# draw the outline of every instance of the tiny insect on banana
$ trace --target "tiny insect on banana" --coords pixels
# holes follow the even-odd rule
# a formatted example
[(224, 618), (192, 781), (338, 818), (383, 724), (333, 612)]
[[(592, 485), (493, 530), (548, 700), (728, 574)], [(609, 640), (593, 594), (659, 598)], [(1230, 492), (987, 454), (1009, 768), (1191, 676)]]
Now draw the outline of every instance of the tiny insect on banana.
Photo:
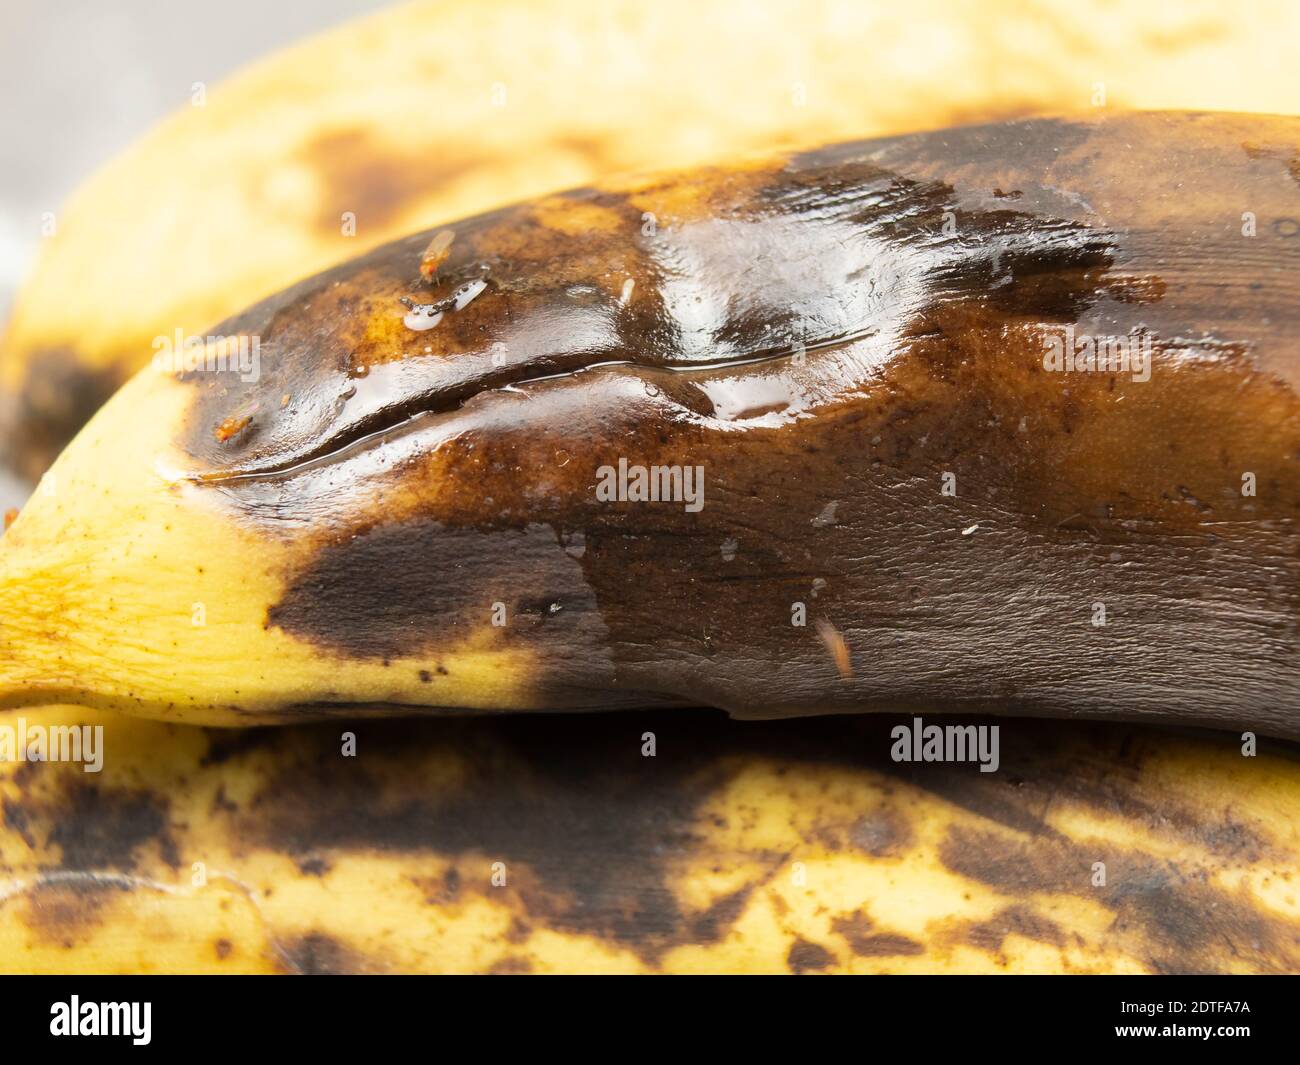
[(0, 730), (102, 729), (102, 764), (0, 762), (0, 972), (897, 972), (1295, 972), (1300, 966), (1300, 905), (1296, 837), (1300, 816), (1300, 765), (1283, 745), (1262, 740), (1251, 758), (1234, 737), (1081, 722), (1003, 721), (1001, 771), (985, 775), (964, 764), (897, 764), (888, 756), (893, 717), (848, 717), (737, 724), (709, 712), (501, 717), (203, 730), (85, 710), (58, 707), (0, 712)]
[(0, 546), (1, 691), (8, 704), (59, 701), (212, 724), (281, 720), (333, 713), (715, 705), (741, 717), (932, 709), (1166, 720), (1300, 735), (1299, 416), (1297, 119), (1170, 113), (1006, 123), (876, 141), (555, 195), (400, 240), (272, 298), (216, 328), (212, 340), (132, 379), (64, 453)]

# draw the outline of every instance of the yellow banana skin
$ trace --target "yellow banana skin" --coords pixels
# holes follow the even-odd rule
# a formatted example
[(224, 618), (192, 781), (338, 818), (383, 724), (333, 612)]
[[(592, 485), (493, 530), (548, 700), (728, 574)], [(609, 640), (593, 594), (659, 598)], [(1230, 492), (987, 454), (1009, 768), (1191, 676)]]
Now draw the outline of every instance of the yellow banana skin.
[(1300, 970), (1299, 768), (1292, 747), (1267, 745), (1246, 758), (1236, 737), (1060, 722), (1003, 722), (1002, 770), (982, 775), (974, 766), (893, 764), (886, 755), (893, 718), (734, 723), (710, 712), (333, 724), (247, 731), (204, 730), (64, 708), (22, 711), (28, 726), (103, 725), (103, 772), (68, 763), (0, 763), (0, 970), (7, 972), (651, 972), (811, 972), (1274, 973)]
[[(1300, 424), (1294, 242), (1285, 235), (1300, 198), (1293, 170), (1300, 120), (1284, 117), (1163, 113), (998, 124), (867, 142), (546, 197), (395, 242), (255, 306), (217, 331), (261, 342), (261, 369), (143, 370), (96, 417), (52, 469), (0, 546), (0, 695), (10, 706), (62, 701), (198, 723), (278, 722), (333, 713), (641, 707), (706, 703), (745, 717), (933, 708), (1219, 724), (1293, 736), (1300, 730), (1296, 642)], [(600, 472), (624, 461), (700, 471), (709, 484), (703, 508), (600, 497)], [(1062, 331), (1150, 340), (1145, 372), (1049, 372), (1044, 353)], [(818, 625), (839, 629), (843, 663), (822, 645)], [(1254, 205), (1258, 235), (1241, 232), (1241, 199)], [(447, 251), (426, 276), (428, 248)]]
[(1300, 38), (1300, 13), (1287, 2), (1252, 3), (1229, 13), (1215, 0), (1163, 5), (1027, 0), (975, 16), (958, 0), (919, 0), (911, 4), (768, 2), (761, 15), (745, 0), (709, 4), (615, 0), (595, 6), (574, 0), (500, 0), (484, 10), (439, 2), (402, 5), (320, 35), (178, 102), (179, 112), (102, 170), (59, 212), (0, 346), (0, 426), (11, 462), (31, 483), (122, 381), (146, 364), (157, 336), (198, 335), (268, 293), (407, 232), (618, 172), (692, 166), (756, 151), (1080, 108), (1190, 108), (1300, 113), (1293, 42)]

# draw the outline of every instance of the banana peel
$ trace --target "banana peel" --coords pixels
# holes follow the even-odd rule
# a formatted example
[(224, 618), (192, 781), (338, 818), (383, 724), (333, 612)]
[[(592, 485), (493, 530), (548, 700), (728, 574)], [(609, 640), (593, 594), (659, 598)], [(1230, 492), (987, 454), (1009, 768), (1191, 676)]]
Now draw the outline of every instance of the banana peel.
[(0, 763), (0, 972), (871, 973), (1279, 973), (1300, 969), (1300, 767), (1289, 745), (1265, 745), (1251, 758), (1229, 736), (1038, 720), (1004, 724), (1003, 770), (985, 775), (970, 766), (892, 763), (886, 755), (891, 718), (736, 723), (711, 713), (508, 717), (216, 731), (55, 707), (0, 713), (0, 726), (103, 726), (103, 771), (88, 774), (76, 763)]
[[(1294, 170), (1300, 121), (1283, 117), (1161, 113), (1004, 123), (866, 142), (554, 195), (403, 239), (294, 287), (223, 324), (195, 362), (142, 371), (96, 417), (58, 461), (0, 545), (0, 697), (9, 705), (72, 703), (194, 723), (251, 724), (342, 714), (713, 705), (740, 717), (935, 709), (1173, 721), (1296, 736), (1300, 710), (1297, 632), (1300, 415), (1295, 243), (1281, 225), (1300, 209)], [(629, 466), (698, 474), (701, 500), (601, 492)], [(1049, 365), (1052, 340), (1118, 337), (1132, 363), (1100, 372)], [(236, 339), (258, 365), (219, 361)], [(1239, 205), (1249, 203), (1259, 232), (1245, 235)]]
[(772, 149), (1082, 108), (1181, 108), (1300, 113), (1300, 87), (1293, 76), (1300, 12), (1280, 0), (1228, 11), (1212, 0), (1168, 6), (1037, 0), (983, 9), (977, 19), (957, 0), (918, 0), (907, 5), (768, 3), (760, 13), (744, 0), (701, 6), (680, 0), (647, 5), (627, 0), (592, 6), (555, 0), (503, 0), (484, 10), (434, 2), (404, 5), (349, 23), (261, 61), (221, 86), (195, 86), (179, 112), (97, 173), (57, 215), (0, 346), (0, 428), (10, 464), (32, 484), (99, 406), (177, 329), (196, 336), (263, 296), (408, 232), (619, 172), (694, 166)]

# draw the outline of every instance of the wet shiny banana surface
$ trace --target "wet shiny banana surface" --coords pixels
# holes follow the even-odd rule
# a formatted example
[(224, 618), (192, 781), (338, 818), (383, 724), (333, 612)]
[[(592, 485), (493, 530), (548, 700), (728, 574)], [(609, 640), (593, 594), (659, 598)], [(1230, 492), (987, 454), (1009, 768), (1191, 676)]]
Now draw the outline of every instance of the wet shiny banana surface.
[(131, 380), (66, 451), (0, 544), (0, 606), (6, 619), (0, 697), (6, 704), (72, 703), (198, 723), (257, 723), (376, 712), (598, 709), (708, 705), (744, 718), (868, 711), (979, 711), (1210, 724), (1294, 737), (1300, 729), (1297, 334), (1298, 120), (1248, 115), (1139, 114), (1005, 123), (867, 142), (555, 195), (403, 239), (269, 299)]
[(426, 701), (439, 704), (438, 657), (499, 610), (507, 621), (491, 638), (529, 650), (537, 705), (708, 703), (748, 717), (939, 705), (1015, 712), (1160, 717), (1296, 732), (1300, 406), (1297, 402), (1298, 121), (1250, 116), (1153, 114), (1094, 121), (1040, 119), (853, 144), (782, 159), (554, 196), (399, 241), (258, 306), (216, 332), (260, 339), (261, 378), (194, 372), (180, 444), (186, 473), (240, 525), (293, 546), (281, 597), (267, 609), (267, 624), (342, 659), (420, 659), (432, 666)]

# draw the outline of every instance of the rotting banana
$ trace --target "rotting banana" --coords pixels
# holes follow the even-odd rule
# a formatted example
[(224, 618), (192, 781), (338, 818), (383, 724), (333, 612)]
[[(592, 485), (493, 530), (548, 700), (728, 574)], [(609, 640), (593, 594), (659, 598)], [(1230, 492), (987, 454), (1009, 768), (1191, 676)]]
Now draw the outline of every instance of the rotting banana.
[(843, 718), (739, 724), (706, 712), (371, 722), (252, 730), (205, 730), (68, 708), (0, 712), (0, 728), (102, 725), (103, 772), (87, 774), (78, 763), (0, 763), (0, 972), (1266, 972), (1300, 971), (1300, 765), (1291, 746), (1266, 743), (1248, 759), (1234, 738), (1100, 724), (1003, 720), (1002, 769), (993, 775), (955, 764), (900, 765), (889, 760), (891, 718)]
[[(415, 840), (399, 859), (380, 823), (305, 840), (240, 837), (254, 792), (257, 810), (286, 809), (275, 769), (338, 757), (338, 731), (316, 726), (218, 735), (86, 710), (22, 710), (32, 724), (103, 723), (110, 753), (102, 776), (59, 765), (0, 766), (0, 970), (15, 971), (637, 970), (641, 967), (794, 970), (1295, 971), (1295, 812), (1289, 761), (1238, 757), (1158, 732), (1025, 723), (1063, 751), (1029, 768), (1027, 793), (972, 775), (1001, 824), (906, 789), (913, 840), (900, 861), (876, 816), (899, 781), (849, 764), (850, 722), (820, 721), (726, 729), (710, 714), (659, 720), (617, 719), (435, 722), (358, 727), (365, 778), (343, 786), (367, 811), (418, 810), (431, 794), (420, 776), (436, 764), (477, 769), (473, 828), (451, 838)], [(29, 433), (17, 453), (33, 480), (101, 398), (178, 326), (193, 334), (271, 290), (401, 232), (620, 168), (680, 163), (793, 139), (807, 142), (1075, 105), (1102, 84), (1109, 103), (1299, 111), (1286, 21), (1300, 13), (1286, 5), (1181, 5), (1175, 17), (1134, 6), (1030, 3), (1042, 31), (1012, 36), (931, 3), (863, 13), (864, 27), (846, 26), (843, 9), (820, 45), (721, 11), (728, 34), (699, 34), (699, 6), (617, 9), (593, 49), (558, 5), (527, 2), (472, 12), (496, 32), (453, 33), (466, 8), (417, 6), (359, 22), (269, 60), (177, 118), (95, 178), (60, 217), (1, 351), (8, 412)], [(488, 865), (473, 843), (502, 838), (485, 827), (523, 818), (546, 850), (592, 871), (594, 852), (658, 870), (663, 847), (684, 837), (676, 811), (638, 803), (603, 771), (651, 726), (698, 750), (733, 783), (714, 787), (710, 807), (740, 834), (692, 844), (691, 867), (702, 871), (705, 854), (755, 867), (777, 850), (789, 860), (764, 887), (714, 909), (720, 877), (677, 881), (671, 897), (620, 878), (612, 861), (564, 886), (563, 904), (578, 916), (557, 931), (551, 903), (517, 887), (487, 892)], [(1101, 856), (1149, 854), (1128, 893), (1077, 895), (1073, 880), (1045, 876), (1034, 856), (1060, 857), (1060, 833)], [(992, 893), (939, 866), (937, 841), (954, 820), (987, 832), (981, 842), (1007, 859), (1001, 887)], [(582, 822), (581, 846), (552, 824), (570, 811), (577, 780), (541, 779), (542, 755), (601, 781), (593, 796), (614, 809)], [(620, 43), (649, 34), (659, 24), (656, 57), (682, 56), (681, 67), (646, 91)], [(477, 91), (494, 49), (510, 59), (507, 108), (475, 110), (493, 90)], [(696, 950), (663, 952), (665, 920), (704, 917)], [(623, 810), (651, 829), (643, 848), (609, 848)], [(755, 96), (750, 70), (773, 72), (777, 107), (738, 107)], [(612, 909), (627, 913), (616, 941), (582, 916)], [(862, 34), (869, 31), (874, 78), (891, 92), (863, 91)], [(652, 109), (680, 85), (682, 108), (659, 127)], [(328, 805), (339, 782), (322, 775), (303, 800)], [(618, 124), (569, 136), (607, 103)], [(340, 239), (340, 214), (361, 203), (356, 238)], [(397, 163), (418, 157), (427, 185), (407, 184)], [(219, 866), (206, 888), (193, 885), (192, 861)], [(933, 932), (920, 950), (889, 925)], [(445, 115), (464, 116), (472, 136), (449, 136)], [(513, 905), (535, 906), (544, 918), (515, 925)], [(514, 63), (521, 45), (536, 46), (546, 62)], [(942, 29), (909, 46), (924, 15)], [(804, 108), (786, 106), (799, 81), (808, 91)], [(578, 44), (567, 51), (548, 43), (571, 30)], [(556, 106), (555, 92), (581, 97), (581, 106)], [(739, 910), (722, 943), (710, 934)], [(821, 24), (800, 4), (805, 31)], [(471, 904), (455, 905), (468, 877)], [(516, 770), (491, 789), (498, 767)], [(430, 94), (457, 106), (428, 108)], [(491, 151), (469, 150), (487, 134)]]
[(0, 545), (0, 694), (8, 705), (69, 702), (194, 722), (234, 724), (421, 708), (511, 710), (711, 704), (738, 716), (933, 709), (1160, 720), (1300, 735), (1300, 548), (1298, 240), (1300, 119), (1163, 113), (1005, 123), (881, 140), (551, 196), (404, 239), (294, 287), (220, 326), (206, 349), (173, 353), (185, 365), (133, 378), (66, 451)]
[(1300, 82), (1294, 76), (1300, 9), (1284, 0), (1226, 8), (1216, 0), (1188, 0), (1178, 5), (1113, 4), (1099, 0), (1031, 0), (972, 13), (960, 0), (818, 5), (798, 0), (716, 2), (609, 0), (599, 5), (553, 0), (498, 0), (491, 5), (411, 4), (348, 24), (266, 59), (221, 87), (195, 86), (180, 112), (101, 171), (57, 214), (0, 349), (0, 437), (13, 449), (7, 457), (32, 482), (113, 390), (149, 359), (156, 338), (207, 333), (212, 324), (280, 288), (406, 232), (620, 171), (687, 166), (751, 151), (1077, 108), (1174, 107), (1300, 113)]

